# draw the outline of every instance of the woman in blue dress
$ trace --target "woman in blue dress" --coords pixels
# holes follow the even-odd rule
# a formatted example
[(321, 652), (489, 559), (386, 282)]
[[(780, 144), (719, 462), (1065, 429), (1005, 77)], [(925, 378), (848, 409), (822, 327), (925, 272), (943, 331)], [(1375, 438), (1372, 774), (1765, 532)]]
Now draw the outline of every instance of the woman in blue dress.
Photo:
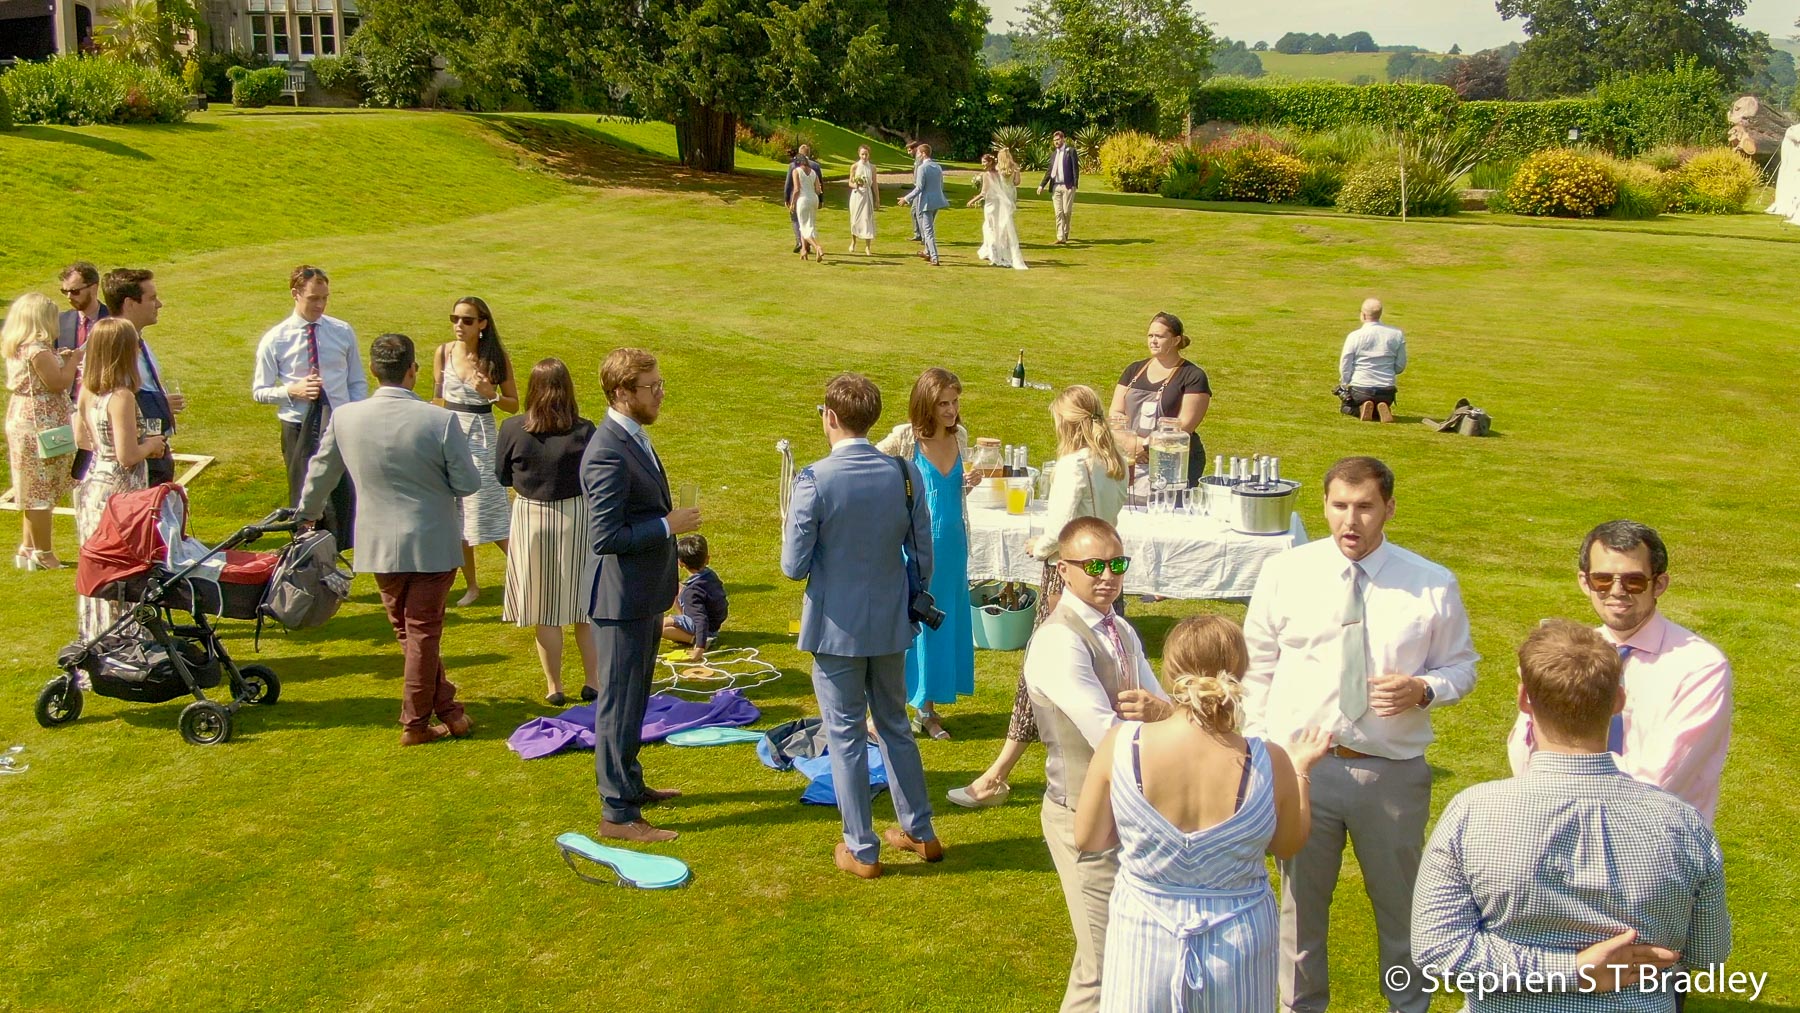
[(914, 384), (908, 404), (909, 423), (897, 427), (877, 445), (885, 454), (914, 461), (925, 485), (914, 493), (926, 497), (932, 520), (932, 572), (928, 589), (946, 618), (938, 629), (922, 628), (906, 657), (906, 683), (909, 704), (919, 712), (915, 730), (936, 739), (949, 739), (935, 707), (974, 693), (974, 653), (968, 584), (968, 548), (964, 496), (968, 483), (965, 464), (969, 436), (960, 419), (961, 380), (945, 369), (927, 369)]
[(1235, 1013), (1276, 1009), (1279, 917), (1263, 856), (1291, 859), (1310, 833), (1309, 772), (1330, 743), (1324, 732), (1312, 728), (1287, 747), (1240, 735), (1241, 681), (1249, 665), (1245, 640), (1237, 624), (1219, 615), (1185, 619), (1170, 634), (1164, 646), (1165, 674), (1173, 707), (1169, 716), (1153, 723), (1125, 722), (1111, 727), (1095, 750), (1076, 815), (1076, 843), (1083, 851), (1100, 852), (1117, 847), (1119, 868), (1110, 901), (1101, 989), (1101, 1013)]

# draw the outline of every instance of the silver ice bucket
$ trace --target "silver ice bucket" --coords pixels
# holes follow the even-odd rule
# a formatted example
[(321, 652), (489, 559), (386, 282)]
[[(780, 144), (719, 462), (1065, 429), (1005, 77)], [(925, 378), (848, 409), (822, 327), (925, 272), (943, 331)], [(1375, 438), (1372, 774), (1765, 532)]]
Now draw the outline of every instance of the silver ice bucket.
[(1264, 483), (1241, 482), (1232, 488), (1232, 526), (1237, 532), (1252, 535), (1279, 535), (1289, 531), (1291, 517), (1301, 484), (1297, 481), (1282, 479)]

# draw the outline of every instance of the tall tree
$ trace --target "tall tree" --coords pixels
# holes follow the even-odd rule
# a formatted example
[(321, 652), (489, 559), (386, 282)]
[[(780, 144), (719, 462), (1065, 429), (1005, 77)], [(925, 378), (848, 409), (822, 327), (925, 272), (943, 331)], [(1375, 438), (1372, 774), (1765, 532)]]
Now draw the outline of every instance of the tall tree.
[(1129, 118), (1130, 109), (1152, 98), (1163, 126), (1179, 125), (1192, 109), (1193, 94), (1205, 76), (1213, 43), (1211, 31), (1188, 0), (1030, 0), (1024, 11), (1031, 53), (1055, 74), (1047, 90), (1090, 124), (1112, 125)]
[(1463, 100), (1479, 100), (1502, 99), (1507, 95), (1510, 60), (1498, 49), (1489, 49), (1456, 61), (1451, 67), (1446, 81)]
[(1509, 70), (1509, 89), (1516, 98), (1540, 98), (1582, 93), (1612, 74), (1645, 72), (1670, 68), (1678, 57), (1695, 56), (1700, 66), (1715, 69), (1733, 86), (1745, 78), (1761, 33), (1748, 32), (1734, 21), (1745, 12), (1747, 0), (1497, 0), (1496, 9), (1506, 19), (1523, 19), (1528, 40)]

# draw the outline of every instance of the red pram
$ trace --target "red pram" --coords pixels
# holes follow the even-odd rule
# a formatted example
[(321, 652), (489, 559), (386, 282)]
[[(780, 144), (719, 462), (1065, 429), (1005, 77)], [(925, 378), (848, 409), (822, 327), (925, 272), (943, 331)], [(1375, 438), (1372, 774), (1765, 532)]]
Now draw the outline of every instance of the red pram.
[[(207, 616), (255, 620), (282, 555), (237, 550), (267, 533), (295, 530), (291, 511), (278, 511), (210, 549), (187, 535), (188, 498), (180, 486), (162, 485), (110, 497), (98, 527), (81, 548), (75, 583), (78, 594), (117, 601), (120, 616), (93, 640), (77, 640), (59, 652), (58, 667), (64, 670), (39, 693), (36, 712), (39, 723), (48, 728), (74, 721), (82, 711), (81, 675), (85, 674), (93, 692), (105, 697), (155, 703), (190, 695), (195, 699), (182, 712), (178, 728), (189, 743), (211, 745), (230, 738), (233, 715), (245, 704), (274, 704), (281, 688), (275, 673), (263, 665), (236, 666), (216, 636)], [(203, 692), (228, 678), (233, 696), (229, 705), (210, 701)], [(191, 613), (193, 624), (175, 624), (174, 610)]]

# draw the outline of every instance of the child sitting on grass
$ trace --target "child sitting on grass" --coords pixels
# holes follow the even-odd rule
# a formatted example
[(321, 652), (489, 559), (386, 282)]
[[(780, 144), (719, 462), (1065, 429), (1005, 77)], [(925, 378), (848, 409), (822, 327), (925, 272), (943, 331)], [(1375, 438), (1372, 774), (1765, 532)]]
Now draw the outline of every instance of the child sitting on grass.
[(676, 599), (676, 612), (665, 617), (661, 636), (675, 644), (691, 645), (689, 660), (700, 661), (728, 616), (728, 603), (725, 589), (721, 580), (708, 564), (710, 557), (707, 540), (701, 534), (687, 534), (677, 540), (677, 558), (690, 575), (683, 582)]

